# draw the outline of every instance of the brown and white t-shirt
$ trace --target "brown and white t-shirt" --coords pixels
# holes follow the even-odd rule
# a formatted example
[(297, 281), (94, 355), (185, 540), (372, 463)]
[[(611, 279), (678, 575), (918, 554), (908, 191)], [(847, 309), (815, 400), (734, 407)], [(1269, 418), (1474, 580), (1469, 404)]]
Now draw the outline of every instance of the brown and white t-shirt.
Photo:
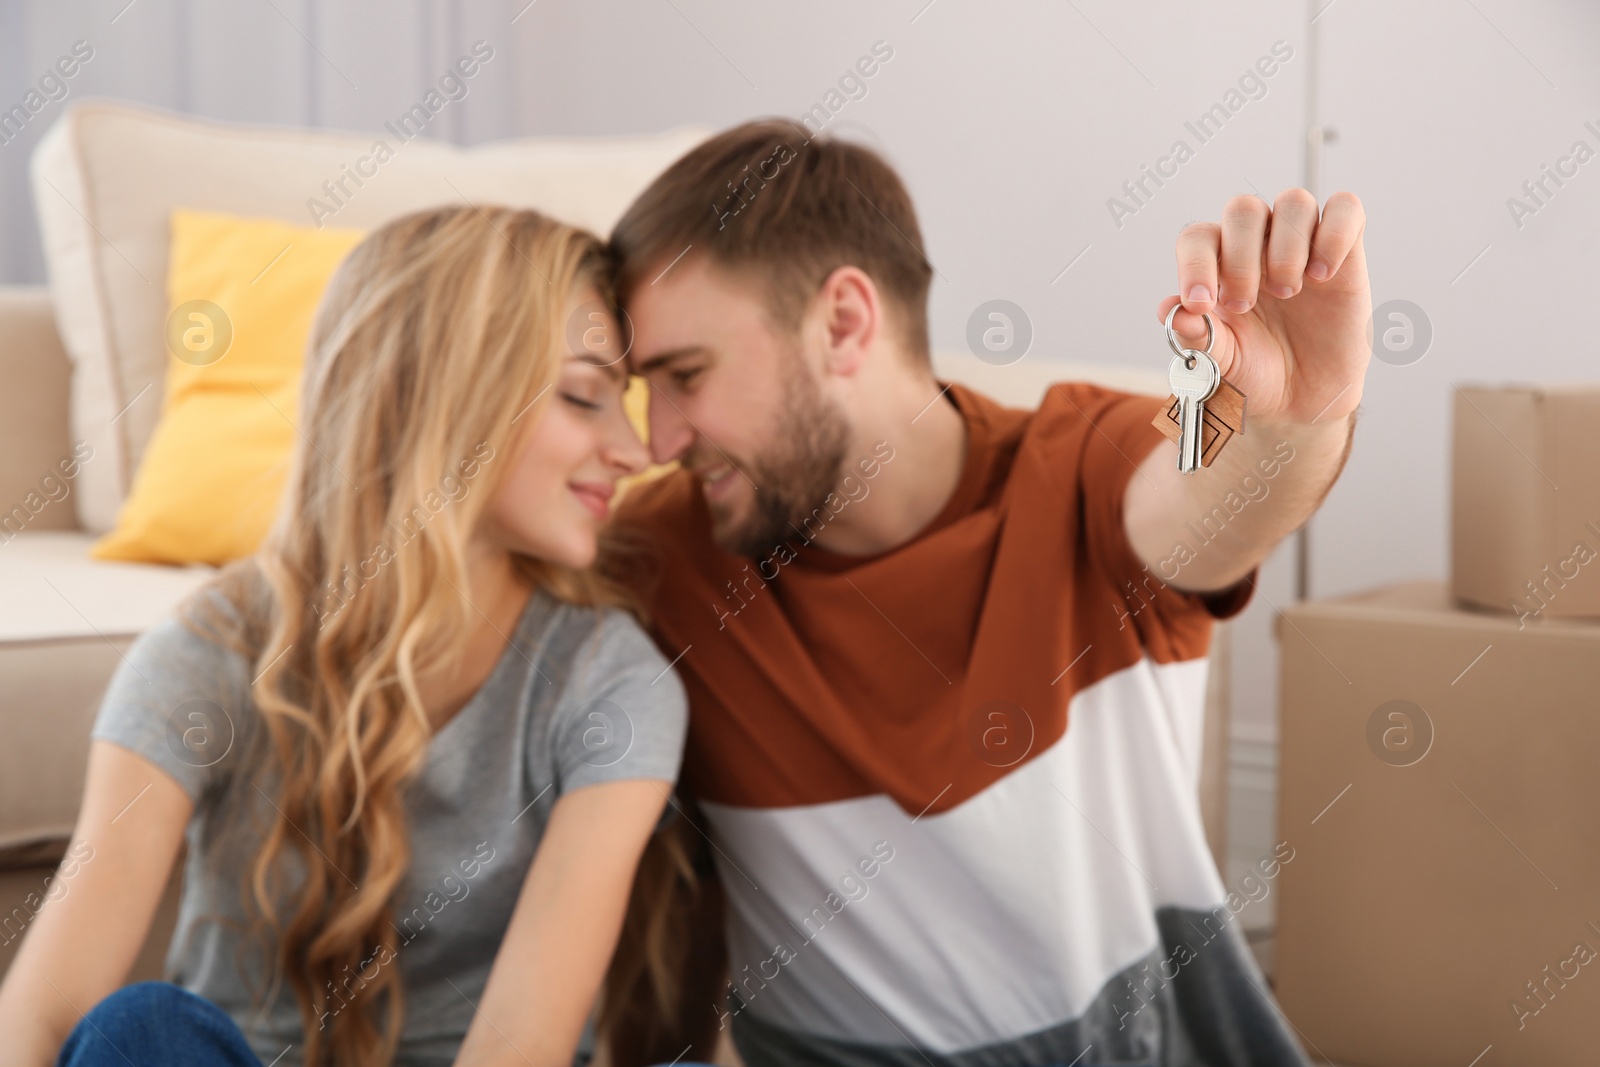
[(947, 392), (968, 427), (965, 466), (945, 508), (912, 542), (876, 556), (840, 556), (810, 542), (838, 514), (873, 507), (873, 485), (896, 474), (893, 439), (852, 462), (850, 479), (782, 545), (756, 560), (718, 550), (697, 480), (680, 470), (631, 491), (617, 520), (646, 534), (654, 559), (640, 582), (660, 650), (676, 663), (689, 697), (691, 718), (680, 786), (711, 822), (728, 913), (733, 1032), (746, 1063), (1067, 1064), (1093, 1044), (1092, 1062), (1304, 1063), (1224, 902), (1227, 896), (1205, 842), (1196, 797), (1211, 621), (1236, 615), (1252, 598), (1255, 573), (1221, 594), (1186, 594), (1166, 584), (1135, 555), (1122, 526), (1123, 493), (1139, 462), (1166, 439), (1150, 424), (1162, 401), (1082, 383), (1057, 383), (1036, 412), (1007, 408), (956, 383)]

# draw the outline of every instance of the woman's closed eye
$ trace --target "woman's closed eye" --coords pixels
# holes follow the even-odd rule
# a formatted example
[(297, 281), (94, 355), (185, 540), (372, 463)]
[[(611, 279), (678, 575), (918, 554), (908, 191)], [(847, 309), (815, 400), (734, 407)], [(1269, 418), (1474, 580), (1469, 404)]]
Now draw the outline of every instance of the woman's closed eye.
[(570, 393), (561, 393), (563, 398), (578, 408), (588, 411), (598, 411), (602, 408), (601, 404), (592, 400)]

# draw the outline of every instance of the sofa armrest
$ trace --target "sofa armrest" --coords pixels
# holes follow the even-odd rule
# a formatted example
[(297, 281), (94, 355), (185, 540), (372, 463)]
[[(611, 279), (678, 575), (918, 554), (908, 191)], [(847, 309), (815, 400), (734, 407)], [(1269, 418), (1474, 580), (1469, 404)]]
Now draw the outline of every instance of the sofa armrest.
[(1035, 408), (1040, 404), (1047, 388), (1057, 381), (1082, 381), (1124, 391), (1161, 397), (1170, 392), (1165, 367), (1130, 366), (1106, 361), (1061, 361), (1042, 358), (1026, 359), (1007, 365), (989, 364), (968, 353), (953, 351), (934, 351), (931, 356), (936, 377), (962, 383), (1009, 406)]
[(67, 499), (72, 487), (68, 472), (76, 472), (70, 429), (70, 362), (59, 338), (48, 288), (0, 286), (0, 381), (6, 384), (0, 391), (0, 545), (23, 530), (71, 530), (79, 528), (75, 508)]

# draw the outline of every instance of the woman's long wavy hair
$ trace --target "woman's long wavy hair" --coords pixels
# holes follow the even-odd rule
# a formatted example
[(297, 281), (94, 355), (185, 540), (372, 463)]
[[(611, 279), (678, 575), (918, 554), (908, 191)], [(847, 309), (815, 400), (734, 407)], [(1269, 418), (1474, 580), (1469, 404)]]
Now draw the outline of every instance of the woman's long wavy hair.
[[(335, 272), (317, 312), (304, 369), (297, 439), (282, 508), (257, 554), (228, 566), (211, 584), (231, 611), (204, 595), (189, 599), (183, 616), (191, 627), (246, 652), (260, 733), (247, 773), (262, 784), (275, 808), (242, 886), (251, 933), (273, 962), (269, 1000), (286, 978), (298, 1003), (309, 1067), (389, 1064), (397, 1049), (405, 1007), (399, 967), (381, 965), (401, 950), (391, 911), (411, 861), (403, 793), (424, 762), (431, 735), (416, 679), (458, 662), (477, 620), (465, 557), (469, 538), (510, 464), (519, 421), (540, 419), (567, 352), (566, 308), (588, 289), (612, 301), (602, 248), (594, 236), (527, 210), (462, 206), (415, 213), (392, 221), (364, 239)], [(580, 572), (519, 554), (514, 563), (526, 579), (569, 603), (637, 609), (601, 565)], [(673, 1010), (667, 977), (682, 939), (669, 925), (649, 920), (652, 903), (637, 893), (629, 931), (644, 938), (628, 951), (630, 975), (653, 974), (658, 1012)], [(639, 887), (665, 902), (694, 881), (678, 850), (661, 837), (642, 864)], [(613, 557), (616, 544), (602, 538), (602, 560)]]

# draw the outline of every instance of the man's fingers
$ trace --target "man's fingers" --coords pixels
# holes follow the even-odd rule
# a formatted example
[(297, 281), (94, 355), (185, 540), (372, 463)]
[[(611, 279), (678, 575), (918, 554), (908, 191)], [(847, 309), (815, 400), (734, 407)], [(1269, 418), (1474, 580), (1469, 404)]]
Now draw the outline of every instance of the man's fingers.
[(1316, 230), (1306, 275), (1316, 282), (1325, 281), (1336, 274), (1359, 239), (1365, 224), (1364, 209), (1359, 199), (1352, 193), (1342, 191), (1330, 195), (1324, 205), (1321, 221)]
[(1265, 276), (1263, 288), (1274, 297), (1289, 298), (1300, 291), (1311, 248), (1311, 235), (1317, 229), (1318, 207), (1315, 197), (1304, 188), (1290, 188), (1280, 193), (1275, 203), (1265, 259)]
[[(1212, 222), (1197, 222), (1186, 226), (1179, 236), (1176, 247), (1180, 296), (1187, 312), (1211, 311), (1215, 305), (1218, 289), (1218, 259), (1221, 240), (1221, 226)], [(1185, 313), (1180, 311), (1179, 320), (1185, 319)]]
[[(1186, 306), (1179, 309), (1173, 320), (1173, 328), (1183, 347), (1206, 350), (1207, 330), (1205, 320), (1201, 312), (1188, 310)], [(1157, 315), (1158, 321), (1165, 323), (1167, 315), (1175, 304), (1181, 303), (1179, 298), (1170, 296), (1165, 298), (1158, 304)]]
[(1242, 195), (1231, 198), (1224, 210), (1221, 225), (1221, 302), (1225, 310), (1237, 314), (1246, 313), (1256, 303), (1269, 214), (1268, 205), (1259, 197)]
[(1180, 297), (1163, 299), (1157, 311), (1162, 322), (1175, 301), (1183, 305), (1173, 320), (1173, 329), (1187, 346), (1200, 347), (1206, 342), (1203, 314), (1221, 309), (1241, 315), (1254, 306), (1261, 290), (1281, 299), (1299, 294), (1308, 279), (1320, 283), (1336, 275), (1360, 239), (1365, 225), (1364, 209), (1354, 193), (1333, 193), (1322, 207), (1320, 221), (1315, 196), (1301, 187), (1283, 190), (1271, 208), (1258, 196), (1236, 196), (1227, 203), (1221, 222), (1194, 222), (1182, 229), (1176, 245)]

